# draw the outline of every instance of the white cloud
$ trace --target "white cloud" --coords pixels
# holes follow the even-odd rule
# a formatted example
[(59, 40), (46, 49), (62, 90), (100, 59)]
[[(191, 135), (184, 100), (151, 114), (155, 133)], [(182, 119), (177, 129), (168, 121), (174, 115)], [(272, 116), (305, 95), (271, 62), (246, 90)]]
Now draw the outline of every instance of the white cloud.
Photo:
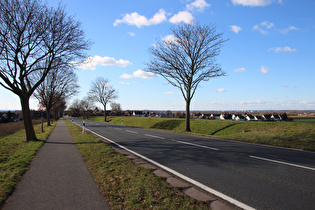
[(277, 53), (284, 52), (294, 52), (298, 51), (294, 48), (292, 48), (287, 46), (285, 47), (279, 47), (269, 49)]
[(218, 88), (220, 89), (213, 89), (213, 91), (218, 92), (226, 92), (228, 91), (223, 88)]
[(251, 106), (261, 105), (264, 104), (269, 103), (267, 101), (259, 100), (255, 101), (241, 101), (240, 103), (244, 105)]
[(165, 42), (170, 43), (176, 42), (177, 38), (172, 34), (173, 35), (168, 35), (163, 38), (164, 43)]
[(180, 11), (168, 20), (172, 23), (181, 23), (179, 22), (191, 23), (194, 19), (193, 15), (190, 12), (186, 11)]
[(269, 72), (269, 69), (267, 67), (263, 66), (262, 66), (260, 70), (261, 73), (265, 74)]
[(151, 79), (157, 77), (157, 75), (151, 72), (147, 72), (142, 70), (138, 70), (136, 71), (132, 74), (136, 77), (140, 77), (146, 79)]
[(114, 66), (125, 67), (132, 64), (130, 61), (126, 60), (118, 59), (120, 60), (115, 60), (114, 58), (108, 57), (103, 57), (95, 55), (94, 58), (90, 57), (87, 58), (85, 62), (79, 63), (74, 61), (69, 65), (78, 65), (78, 68), (83, 69), (88, 69), (95, 70), (98, 65), (104, 66), (108, 66), (110, 65)]
[(120, 76), (120, 78), (129, 79), (134, 79), (138, 77), (146, 79), (151, 79), (157, 77), (157, 75), (151, 72), (147, 72), (142, 70), (138, 70), (136, 71), (135, 72), (134, 70), (133, 75), (129, 75), (125, 73), (124, 74)]
[(269, 29), (273, 28), (274, 27), (274, 23), (273, 23), (269, 21), (264, 21), (258, 25), (255, 25), (253, 28), (253, 30), (257, 30), (263, 34), (267, 34)]
[(232, 2), (234, 5), (251, 6), (253, 7), (258, 6), (266, 6), (271, 4), (275, 2), (282, 3), (282, 0), (232, 0)]
[(133, 32), (128, 32), (129, 35), (133, 37), (135, 36), (135, 33)]
[(288, 26), (290, 27), (279, 30), (281, 33), (286, 34), (287, 34), (291, 31), (299, 30), (300, 29), (294, 26)]
[(120, 82), (120, 84), (124, 84), (129, 85), (131, 84), (128, 82)]
[(151, 19), (147, 19), (145, 16), (141, 15), (136, 12), (129, 14), (125, 14), (123, 18), (122, 19), (118, 19), (114, 22), (114, 26), (118, 26), (118, 24), (123, 23), (125, 23), (130, 25), (134, 25), (138, 27), (139, 28), (143, 26), (145, 26), (156, 25), (162, 22), (167, 20), (166, 16), (166, 12), (162, 9), (160, 9)]
[(245, 72), (247, 70), (244, 68), (236, 68), (238, 69), (234, 69), (233, 71), (238, 73), (241, 72)]
[(137, 78), (135, 76), (126, 74), (125, 72), (124, 74), (119, 77), (121, 78), (128, 79), (132, 79)]
[(186, 7), (187, 10), (192, 10), (196, 9), (200, 11), (203, 11), (204, 9), (204, 8), (212, 6), (210, 5), (212, 4), (208, 4), (205, 0), (196, 0), (190, 4), (187, 4)]
[(300, 103), (301, 105), (305, 105), (311, 107), (315, 107), (315, 101), (301, 101)]
[(237, 34), (239, 34), (237, 33), (243, 29), (239, 26), (235, 25), (231, 25), (230, 28), (230, 30), (236, 33)]
[(166, 92), (162, 94), (168, 95), (172, 95), (176, 93), (173, 92)]

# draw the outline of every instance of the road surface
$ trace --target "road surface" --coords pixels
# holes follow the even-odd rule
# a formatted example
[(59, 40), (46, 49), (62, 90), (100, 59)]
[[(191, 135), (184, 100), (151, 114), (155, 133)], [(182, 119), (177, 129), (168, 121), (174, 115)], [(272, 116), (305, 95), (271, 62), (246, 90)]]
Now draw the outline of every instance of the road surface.
[[(315, 153), (311, 152), (267, 146), (247, 143), (186, 135), (122, 126), (90, 121), (85, 121), (86, 128), (129, 149), (187, 177), (191, 179), (255, 209), (315, 209)], [(72, 118), (67, 118), (82, 126), (82, 120)]]

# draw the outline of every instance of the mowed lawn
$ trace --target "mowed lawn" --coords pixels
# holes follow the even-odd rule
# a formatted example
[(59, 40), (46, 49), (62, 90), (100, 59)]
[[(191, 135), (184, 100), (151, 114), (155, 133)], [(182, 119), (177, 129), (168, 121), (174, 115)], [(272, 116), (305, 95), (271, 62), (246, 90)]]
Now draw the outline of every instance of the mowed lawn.
[[(304, 150), (315, 151), (315, 118), (295, 118), (294, 121), (287, 122), (245, 121), (242, 122), (238, 121), (204, 120), (199, 120), (191, 119), (191, 128), (192, 132), (185, 132), (185, 119), (176, 119), (136, 117), (108, 117), (109, 123), (120, 125), (129, 126), (151, 129), (156, 129), (180, 133), (207, 136), (217, 138), (227, 139), (255, 143), (265, 144), (284, 147), (300, 149)], [(92, 119), (96, 121), (104, 122), (104, 117), (96, 117)]]

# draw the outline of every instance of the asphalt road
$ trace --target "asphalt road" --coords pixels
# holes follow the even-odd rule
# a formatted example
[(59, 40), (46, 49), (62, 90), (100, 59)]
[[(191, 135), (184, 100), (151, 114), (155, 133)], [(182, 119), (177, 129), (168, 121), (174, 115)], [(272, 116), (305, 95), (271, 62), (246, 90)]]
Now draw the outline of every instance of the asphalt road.
[[(315, 152), (310, 152), (232, 141), (186, 135), (136, 128), (121, 126), (89, 121), (85, 121), (86, 128), (148, 158), (157, 162), (206, 186), (232, 198), (255, 209), (315, 209)], [(75, 122), (82, 125), (82, 120), (72, 119)]]

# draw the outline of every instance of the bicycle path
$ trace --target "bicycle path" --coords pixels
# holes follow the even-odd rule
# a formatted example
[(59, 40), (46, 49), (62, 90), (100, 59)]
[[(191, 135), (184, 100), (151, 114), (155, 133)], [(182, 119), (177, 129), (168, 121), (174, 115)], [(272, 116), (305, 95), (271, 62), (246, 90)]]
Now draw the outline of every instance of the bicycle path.
[(39, 151), (36, 157), (32, 162), (29, 169), (25, 174), (12, 195), (7, 201), (3, 209), (8, 210), (22, 209), (26, 210), (43, 209), (47, 210), (52, 209), (65, 209), (69, 210), (74, 209), (78, 210), (95, 209), (110, 209), (100, 192), (81, 155), (63, 119), (60, 119), (47, 141)]

